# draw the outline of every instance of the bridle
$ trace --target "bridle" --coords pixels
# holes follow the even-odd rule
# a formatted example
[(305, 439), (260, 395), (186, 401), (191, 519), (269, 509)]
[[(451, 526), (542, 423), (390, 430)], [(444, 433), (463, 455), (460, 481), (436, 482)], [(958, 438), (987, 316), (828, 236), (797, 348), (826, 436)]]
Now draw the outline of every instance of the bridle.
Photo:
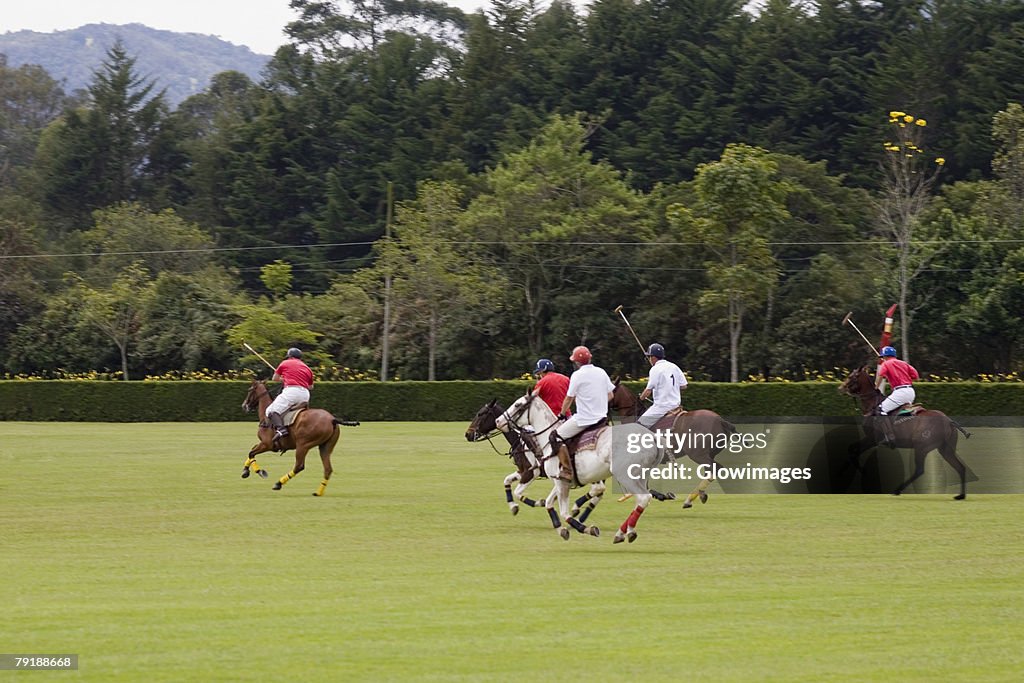
[[(875, 415), (875, 410), (881, 402), (883, 397), (880, 391), (875, 387), (871, 387), (869, 391), (873, 390), (874, 397), (874, 401), (867, 413), (863, 411), (868, 407), (867, 392), (861, 386), (861, 377), (866, 374), (863, 368), (859, 368), (854, 370), (843, 384), (841, 388), (854, 400), (855, 404), (865, 417), (869, 417)], [(856, 391), (851, 390), (851, 384), (856, 384)], [(870, 376), (867, 381), (870, 383)]]
[[(256, 381), (250, 389), (250, 394), (252, 394), (252, 398), (255, 402), (255, 406), (259, 406), (259, 400), (264, 396), (270, 397), (271, 395), (269, 390), (263, 381)], [(249, 413), (253, 410), (254, 406), (250, 401), (249, 395), (248, 394), (243, 404), (243, 408)], [(263, 393), (259, 393), (261, 389)]]

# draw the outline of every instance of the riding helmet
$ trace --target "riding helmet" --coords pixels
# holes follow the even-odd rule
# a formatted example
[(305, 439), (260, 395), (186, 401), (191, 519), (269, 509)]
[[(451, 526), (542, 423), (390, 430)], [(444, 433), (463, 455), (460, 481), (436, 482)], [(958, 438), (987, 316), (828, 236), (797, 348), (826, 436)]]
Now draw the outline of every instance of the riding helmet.
[(665, 349), (661, 344), (657, 343), (651, 343), (647, 351), (646, 355), (650, 357), (654, 357), (660, 359), (665, 359)]
[(534, 373), (547, 372), (554, 371), (554, 365), (552, 361), (546, 358), (542, 358), (537, 361)]
[(574, 348), (570, 358), (571, 361), (582, 364), (586, 364), (590, 363), (592, 359), (592, 355), (589, 349), (585, 346), (580, 345)]
[(286, 356), (289, 358), (295, 358), (302, 359), (302, 351), (297, 348), (293, 347), (288, 349)]
[(891, 346), (886, 346), (881, 349), (880, 355), (883, 357), (897, 357), (897, 352), (895, 348)]

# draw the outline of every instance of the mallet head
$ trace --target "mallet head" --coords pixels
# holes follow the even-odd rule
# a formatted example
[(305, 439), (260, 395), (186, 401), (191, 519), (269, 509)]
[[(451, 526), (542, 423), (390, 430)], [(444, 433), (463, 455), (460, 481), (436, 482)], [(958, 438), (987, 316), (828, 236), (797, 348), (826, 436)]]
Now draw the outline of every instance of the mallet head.
[(613, 312), (618, 313), (619, 313), (622, 311), (623, 305), (619, 305), (619, 306), (615, 308)]
[(848, 313), (847, 313), (845, 317), (843, 319), (841, 325), (843, 325), (847, 324), (850, 320), (852, 316), (852, 311)]

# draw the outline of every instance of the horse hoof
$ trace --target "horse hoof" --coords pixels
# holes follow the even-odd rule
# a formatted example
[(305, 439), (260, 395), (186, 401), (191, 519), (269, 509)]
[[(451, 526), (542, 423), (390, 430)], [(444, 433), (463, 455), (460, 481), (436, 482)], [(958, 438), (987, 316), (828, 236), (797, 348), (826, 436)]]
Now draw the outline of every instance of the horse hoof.
[(700, 492), (699, 496), (701, 504), (706, 504), (709, 498), (708, 494), (704, 492)]
[(570, 512), (569, 518), (574, 518), (579, 514), (580, 510), (581, 509), (577, 507), (573, 507)]
[(902, 492), (900, 491), (902, 490), (895, 490), (892, 495), (895, 496), (900, 496)]
[(620, 534), (622, 533), (618, 533), (614, 536), (613, 540), (613, 544), (617, 544), (622, 543), (625, 539), (623, 535)]
[(693, 503), (688, 500), (683, 502), (682, 507), (683, 509), (687, 509), (692, 508), (692, 504)]
[(637, 535), (638, 534), (634, 531), (635, 532), (631, 532), (627, 535), (627, 539), (629, 543), (635, 542)]
[(282, 486), (283, 485), (279, 482), (276, 482), (273, 487), (273, 490), (278, 491), (276, 490), (281, 490)]
[(244, 479), (248, 478), (250, 475), (250, 469), (246, 466), (241, 474), (241, 478)]
[(592, 527), (587, 527), (586, 532), (590, 535), (596, 537), (600, 537), (600, 532), (599, 528), (595, 526), (590, 526)]
[(262, 479), (267, 479), (269, 475), (267, 471), (263, 469), (259, 469), (257, 473)]
[(570, 537), (569, 529), (566, 527), (561, 527), (559, 530), (559, 534), (562, 538), (564, 540), (568, 541)]
[(665, 500), (670, 501), (676, 500), (676, 495), (672, 492), (668, 492), (664, 494), (665, 498)]
[(963, 500), (966, 498), (966, 494), (959, 494), (954, 497), (954, 500)]
[(515, 516), (518, 514), (519, 510), (519, 506), (517, 505), (514, 505), (510, 506), (511, 515)]

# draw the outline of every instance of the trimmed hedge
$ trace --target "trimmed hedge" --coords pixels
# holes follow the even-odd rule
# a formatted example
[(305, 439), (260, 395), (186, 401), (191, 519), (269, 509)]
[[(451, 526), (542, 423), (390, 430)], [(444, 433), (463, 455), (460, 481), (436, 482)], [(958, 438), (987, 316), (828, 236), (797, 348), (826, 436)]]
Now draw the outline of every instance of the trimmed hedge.
[[(245, 421), (255, 419), (240, 409), (248, 387), (248, 382), (153, 381), (155, 382), (0, 380), (0, 421), (99, 421), (124, 422), (195, 421)], [(511, 381), (375, 382), (319, 382), (313, 393), (313, 406), (327, 408), (340, 419), (367, 421), (468, 421), (483, 404), (495, 397), (506, 406), (527, 390), (531, 382), (516, 380)], [(727, 384), (696, 381), (682, 394), (685, 408), (707, 408), (731, 417), (760, 416), (855, 416), (858, 410), (852, 398), (838, 394), (837, 384), (816, 382)], [(917, 385), (918, 401), (954, 416), (1024, 416), (1024, 383), (960, 383), (921, 383)], [(626, 383), (637, 393), (644, 387), (643, 383)]]

